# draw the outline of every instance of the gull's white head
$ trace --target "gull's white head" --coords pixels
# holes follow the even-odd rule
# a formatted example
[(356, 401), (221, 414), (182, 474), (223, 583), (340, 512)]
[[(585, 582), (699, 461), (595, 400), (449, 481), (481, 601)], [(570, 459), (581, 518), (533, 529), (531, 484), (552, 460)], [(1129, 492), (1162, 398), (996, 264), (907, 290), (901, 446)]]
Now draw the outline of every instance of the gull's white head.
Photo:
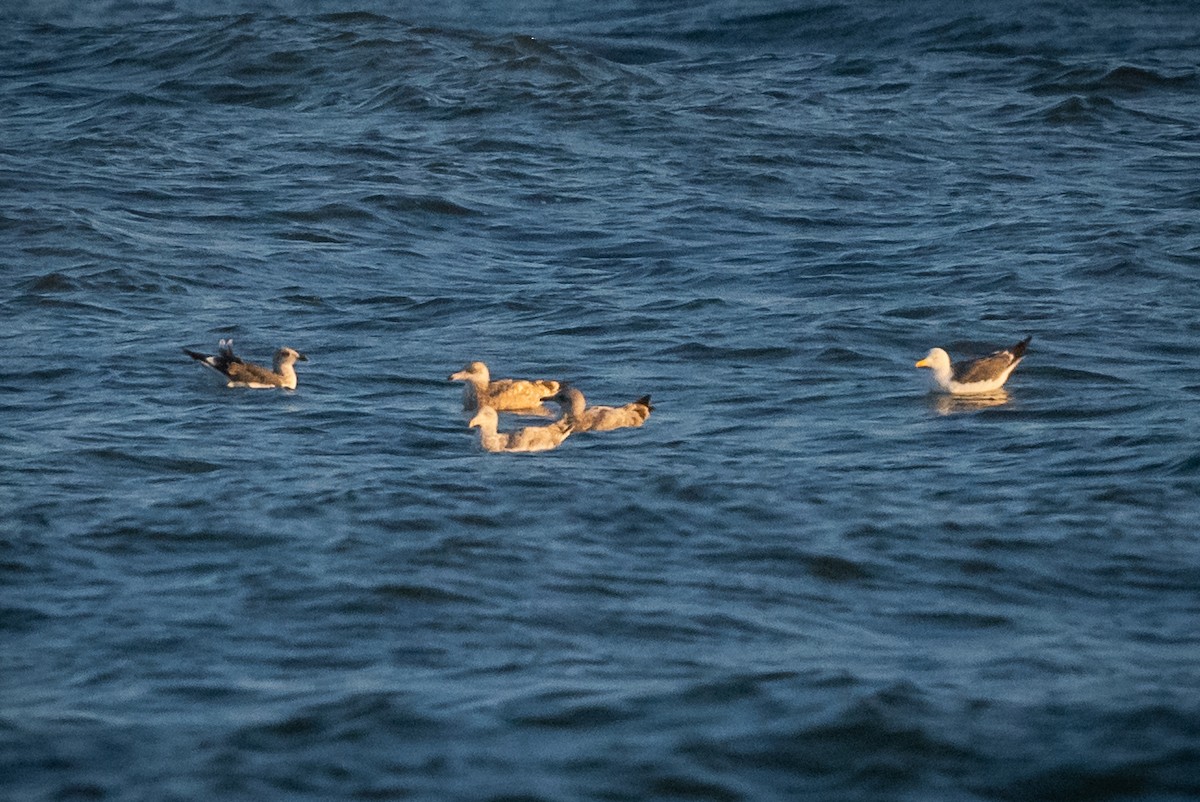
[(490, 380), (490, 375), (488, 369), (484, 363), (477, 361), (466, 364), (463, 370), (457, 372), (452, 374), (447, 378), (452, 381), (464, 381), (487, 384)]
[(476, 415), (468, 423), (469, 428), (479, 428), (485, 431), (495, 431), (498, 424), (498, 415), (494, 408), (485, 405), (480, 407)]
[(298, 361), (307, 361), (307, 357), (301, 353), (289, 347), (282, 347), (274, 354), (274, 362), (276, 370), (292, 365)]
[(951, 365), (950, 358), (947, 352), (940, 348), (932, 348), (925, 357), (915, 363), (915, 367), (922, 368), (930, 368), (936, 373), (940, 373), (949, 370)]

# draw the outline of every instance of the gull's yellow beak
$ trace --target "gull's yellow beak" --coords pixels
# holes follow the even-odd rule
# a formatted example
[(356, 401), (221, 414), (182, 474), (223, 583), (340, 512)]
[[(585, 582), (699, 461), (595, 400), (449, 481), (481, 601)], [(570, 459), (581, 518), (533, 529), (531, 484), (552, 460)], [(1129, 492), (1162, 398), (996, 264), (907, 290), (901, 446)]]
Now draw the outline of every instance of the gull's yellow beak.
[(924, 358), (919, 361), (915, 363), (915, 367), (920, 368), (925, 367), (929, 367), (928, 358)]

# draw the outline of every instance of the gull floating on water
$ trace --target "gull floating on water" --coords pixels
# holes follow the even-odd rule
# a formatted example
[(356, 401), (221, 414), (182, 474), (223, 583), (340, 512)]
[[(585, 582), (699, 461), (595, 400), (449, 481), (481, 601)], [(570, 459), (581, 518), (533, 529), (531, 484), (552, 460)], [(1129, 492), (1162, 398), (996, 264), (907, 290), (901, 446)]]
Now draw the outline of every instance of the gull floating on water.
[(551, 450), (560, 445), (572, 432), (572, 427), (565, 419), (545, 426), (526, 427), (507, 433), (497, 431), (498, 421), (498, 414), (494, 408), (485, 405), (480, 407), (477, 413), (468, 424), (471, 428), (479, 428), (482, 448), (489, 452), (530, 452)]
[(486, 405), (495, 410), (521, 412), (549, 415), (549, 411), (542, 404), (542, 399), (559, 391), (560, 383), (552, 380), (523, 380), (505, 379), (491, 380), (489, 370), (483, 362), (475, 361), (466, 365), (464, 369), (449, 376), (449, 380), (466, 382), (463, 395), (463, 409), (469, 411), (475, 411)]
[(218, 355), (208, 355), (184, 349), (184, 353), (228, 379), (227, 387), (243, 387), (257, 389), (270, 389), (275, 388), (296, 389), (297, 377), (293, 366), (296, 361), (307, 361), (307, 357), (293, 349), (288, 347), (282, 347), (274, 354), (274, 370), (246, 362), (232, 353), (232, 339), (224, 339), (219, 342)]
[(947, 352), (940, 348), (932, 348), (926, 357), (915, 363), (916, 367), (931, 368), (933, 381), (941, 391), (955, 395), (962, 394), (991, 393), (1000, 389), (1020, 362), (1032, 337), (1028, 336), (1010, 348), (998, 351), (986, 357), (953, 365)]
[(541, 400), (555, 402), (563, 409), (563, 419), (570, 424), (575, 432), (604, 431), (628, 427), (638, 427), (642, 426), (654, 408), (650, 403), (650, 395), (645, 396), (621, 407), (601, 406), (587, 407), (584, 395), (574, 387), (564, 386), (557, 393)]

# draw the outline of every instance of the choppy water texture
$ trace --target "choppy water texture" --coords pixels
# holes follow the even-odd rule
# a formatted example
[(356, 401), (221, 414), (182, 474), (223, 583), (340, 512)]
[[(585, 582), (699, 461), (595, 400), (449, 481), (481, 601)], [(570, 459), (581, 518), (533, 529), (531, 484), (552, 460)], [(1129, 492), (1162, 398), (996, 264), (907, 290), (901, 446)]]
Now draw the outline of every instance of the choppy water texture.
[[(543, 3), (501, 13), (466, 4), (28, 3), (0, 13), (0, 472), (0, 794), (9, 799), (1174, 800), (1200, 796), (1199, 360), (1200, 316), (1200, 18), (1189, 3)], [(484, 455), (445, 376), (478, 358), (502, 374), (572, 379), (598, 404), (652, 394), (658, 408), (644, 429), (578, 436), (547, 455)], [(935, 344), (962, 355), (1010, 344), (1032, 333), (1032, 349), (997, 406), (953, 404), (929, 395), (914, 362)], [(296, 393), (231, 391), (183, 355), (227, 337), (259, 361), (284, 344), (308, 353)]]

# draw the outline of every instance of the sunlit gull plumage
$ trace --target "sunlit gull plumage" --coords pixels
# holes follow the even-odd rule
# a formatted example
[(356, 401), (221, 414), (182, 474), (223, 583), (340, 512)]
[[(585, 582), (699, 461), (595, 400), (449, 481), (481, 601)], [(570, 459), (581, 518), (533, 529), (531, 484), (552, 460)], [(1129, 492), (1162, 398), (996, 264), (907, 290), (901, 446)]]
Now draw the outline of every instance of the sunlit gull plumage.
[(551, 414), (542, 404), (543, 397), (556, 393), (560, 386), (559, 382), (551, 380), (523, 380), (505, 379), (491, 380), (489, 370), (483, 362), (475, 361), (466, 365), (464, 369), (449, 376), (449, 380), (465, 382), (463, 397), (463, 409), (474, 412), (483, 406), (489, 406), (498, 411), (511, 411), (545, 415)]
[(588, 407), (583, 393), (575, 387), (564, 386), (555, 394), (542, 400), (556, 402), (563, 410), (563, 419), (572, 425), (575, 432), (604, 431), (628, 427), (639, 427), (643, 425), (653, 409), (649, 394), (621, 407), (601, 406)]
[(293, 366), (296, 361), (308, 361), (306, 356), (289, 347), (283, 347), (275, 352), (272, 369), (246, 362), (232, 353), (232, 339), (224, 339), (219, 342), (218, 354), (208, 355), (186, 349), (182, 349), (185, 354), (227, 378), (227, 387), (242, 387), (256, 389), (272, 389), (276, 388), (295, 389), (297, 385), (297, 377)]
[(932, 348), (926, 357), (915, 363), (916, 368), (931, 368), (933, 382), (936, 388), (942, 392), (953, 394), (991, 393), (1000, 389), (1023, 358), (1032, 336), (1028, 336), (1010, 348), (997, 351), (983, 358), (952, 364), (948, 353), (940, 348)]
[(544, 426), (525, 427), (511, 432), (497, 432), (498, 414), (494, 408), (485, 405), (481, 407), (469, 423), (470, 427), (479, 429), (483, 450), (491, 452), (530, 452), (551, 450), (559, 446), (572, 432), (572, 428), (568, 422), (563, 420)]

